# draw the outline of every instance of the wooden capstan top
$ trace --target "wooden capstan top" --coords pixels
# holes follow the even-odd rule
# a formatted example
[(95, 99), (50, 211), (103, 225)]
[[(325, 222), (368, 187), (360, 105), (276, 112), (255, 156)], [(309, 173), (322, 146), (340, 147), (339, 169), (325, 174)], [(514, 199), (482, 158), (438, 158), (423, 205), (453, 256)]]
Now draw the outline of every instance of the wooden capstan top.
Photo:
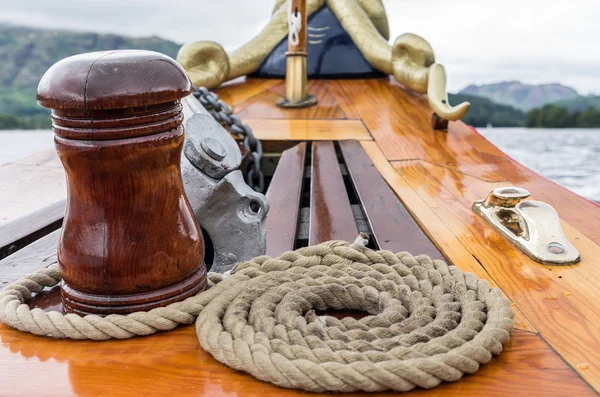
[(58, 260), (63, 276), (62, 297), (65, 310), (80, 313), (112, 314), (146, 310), (184, 299), (200, 291), (206, 284), (206, 269), (203, 262), (204, 246), (201, 232), (184, 193), (180, 169), (180, 163), (184, 132), (181, 98), (191, 93), (191, 83), (183, 70), (174, 60), (158, 53), (146, 51), (114, 51), (84, 54), (68, 58), (52, 66), (40, 81), (37, 101), (43, 106), (52, 108), (56, 147), (67, 175), (68, 195), (64, 224), (58, 248)]
[(41, 106), (53, 109), (54, 130), (58, 136), (75, 139), (113, 139), (148, 135), (176, 128), (183, 120), (182, 109), (178, 101), (191, 93), (191, 83), (182, 67), (165, 55), (150, 51), (124, 50), (87, 53), (63, 59), (51, 67), (41, 79), (38, 89), (38, 102)]
[(167, 56), (156, 52), (136, 50), (122, 50), (86, 53), (66, 58), (53, 65), (43, 76), (38, 87), (38, 102), (41, 106), (57, 110), (89, 111), (135, 108), (175, 101), (190, 94), (192, 88), (190, 80), (182, 67)]

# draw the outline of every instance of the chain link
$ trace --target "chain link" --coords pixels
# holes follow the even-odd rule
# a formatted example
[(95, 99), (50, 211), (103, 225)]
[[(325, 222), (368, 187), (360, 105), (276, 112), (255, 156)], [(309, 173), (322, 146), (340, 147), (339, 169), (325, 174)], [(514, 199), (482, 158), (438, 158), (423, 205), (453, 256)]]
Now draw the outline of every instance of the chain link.
[(242, 122), (238, 116), (233, 114), (231, 108), (224, 102), (219, 99), (218, 95), (204, 87), (194, 88), (193, 94), (206, 110), (210, 112), (213, 117), (233, 134), (243, 138), (243, 145), (249, 152), (249, 159), (246, 177), (246, 183), (254, 190), (264, 194), (265, 186), (265, 180), (264, 175), (261, 169), (261, 163), (263, 155), (262, 143), (259, 139), (255, 137), (250, 127)]

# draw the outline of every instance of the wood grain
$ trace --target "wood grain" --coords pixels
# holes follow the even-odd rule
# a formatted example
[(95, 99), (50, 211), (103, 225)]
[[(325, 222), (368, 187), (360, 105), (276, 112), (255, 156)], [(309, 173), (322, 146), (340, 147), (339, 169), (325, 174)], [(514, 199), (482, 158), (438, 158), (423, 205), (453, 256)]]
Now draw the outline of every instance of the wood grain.
[(282, 155), (266, 195), (270, 208), (266, 221), (267, 233), (267, 255), (274, 257), (294, 248), (300, 205), (300, 198), (302, 190), (306, 149), (307, 144), (303, 142), (292, 148), (285, 151)]
[(262, 140), (283, 140), (300, 141), (333, 140), (372, 140), (371, 136), (362, 122), (358, 120), (337, 120), (319, 119), (315, 120), (305, 119), (291, 119), (287, 120), (279, 119), (245, 119), (244, 123), (248, 124), (253, 130), (256, 137)]
[(330, 90), (328, 82), (324, 80), (308, 80), (308, 93), (317, 97), (318, 104), (309, 108), (293, 109), (280, 108), (275, 105), (275, 101), (284, 95), (285, 88), (285, 84), (281, 79), (279, 84), (270, 88), (259, 95), (257, 95), (235, 107), (236, 113), (243, 119), (247, 118), (252, 119), (262, 119), (262, 118), (275, 119), (343, 119), (347, 118), (341, 106), (337, 101), (335, 94)]
[(245, 101), (281, 83), (281, 80), (273, 79), (269, 79), (249, 78), (244, 76), (225, 83), (215, 90), (220, 99), (231, 107), (235, 114), (238, 110), (238, 106)]
[(354, 80), (342, 80), (338, 81), (366, 126), (388, 160), (393, 161), (419, 159), (490, 182), (510, 181), (514, 185), (527, 189), (538, 199), (552, 205), (563, 219), (596, 243), (600, 243), (600, 232), (596, 225), (600, 224), (600, 208), (597, 203), (591, 202), (544, 178), (513, 160), (470, 127), (459, 121), (450, 123), (448, 132), (432, 130), (430, 123), (431, 112), (425, 95), (414, 93), (390, 78), (386, 79)]
[(67, 203), (61, 236), (58, 246), (58, 261), (62, 276), (62, 296), (65, 310), (81, 314), (122, 314), (145, 310), (183, 300), (202, 290), (206, 284), (206, 272), (202, 234), (184, 192), (180, 166), (184, 139), (183, 113), (180, 99), (191, 94), (191, 82), (182, 67), (169, 57), (155, 52), (125, 50), (82, 54), (67, 58), (53, 65), (42, 77), (37, 94), (39, 105), (51, 108), (56, 148), (67, 175)]
[[(122, 396), (140, 395), (149, 396), (162, 396), (172, 394), (179, 396), (254, 396), (258, 397), (277, 396), (306, 396), (306, 393), (284, 389), (256, 380), (251, 376), (222, 365), (201, 349), (195, 335), (193, 326), (184, 327), (165, 333), (122, 341), (91, 342), (85, 341), (56, 341), (24, 334), (0, 325), (0, 395), (13, 396), (34, 395), (38, 397), (53, 396), (97, 396), (101, 395)], [(430, 391), (416, 390), (402, 395), (473, 396), (594, 396), (594, 392), (585, 385), (537, 335), (515, 330), (511, 339), (501, 354), (485, 365), (474, 375), (465, 377), (456, 383), (446, 384)], [(378, 396), (397, 396), (397, 393), (379, 393)], [(365, 393), (352, 393), (349, 397), (365, 396)]]
[[(489, 275), (518, 307), (551, 346), (595, 388), (600, 387), (600, 366), (596, 365), (600, 360), (600, 313), (596, 304), (600, 298), (600, 292), (594, 282), (599, 252), (588, 258), (582, 258), (581, 264), (570, 266), (543, 266), (528, 258), (472, 211), (469, 205), (453, 195), (444, 185), (453, 183), (448, 173), (440, 183), (428, 169), (429, 164), (416, 161), (393, 163), (398, 172), (447, 226), (456, 237), (481, 264)], [(570, 287), (565, 281), (570, 278), (574, 279)], [(588, 277), (581, 277), (581, 272), (587, 272)], [(575, 245), (579, 246), (579, 241), (572, 241)]]
[(344, 156), (347, 169), (358, 194), (372, 231), (376, 238), (380, 248), (396, 252), (409, 251), (415, 254), (426, 254), (435, 259), (446, 259), (423, 231), (374, 167), (372, 163), (360, 145), (358, 141), (346, 141), (340, 143), (341, 150)]
[(333, 142), (312, 142), (312, 164), (310, 210), (310, 222), (309, 245), (313, 245), (330, 240), (342, 240), (353, 242), (359, 234), (352, 213), (348, 196), (341, 173), (334, 147)]

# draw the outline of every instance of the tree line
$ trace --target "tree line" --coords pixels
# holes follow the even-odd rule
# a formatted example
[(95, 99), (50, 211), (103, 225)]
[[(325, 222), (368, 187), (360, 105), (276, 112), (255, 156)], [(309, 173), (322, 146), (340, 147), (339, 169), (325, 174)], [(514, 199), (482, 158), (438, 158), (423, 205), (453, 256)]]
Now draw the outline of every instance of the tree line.
[(589, 107), (583, 111), (578, 111), (570, 112), (564, 107), (552, 104), (548, 104), (542, 107), (530, 110), (527, 114), (525, 126), (531, 128), (600, 128), (600, 110), (594, 107)]
[(10, 114), (0, 114), (0, 130), (14, 130), (41, 129), (50, 129), (52, 124), (51, 120), (49, 115), (23, 116), (17, 116)]
[(458, 103), (466, 101), (471, 102), (471, 107), (463, 118), (464, 122), (475, 127), (486, 127), (489, 123), (496, 127), (518, 127), (541, 128), (600, 128), (600, 109), (590, 105), (586, 110), (570, 110), (565, 106), (554, 104), (548, 104), (542, 107), (533, 109), (527, 112), (522, 111), (507, 105), (498, 104), (486, 98), (459, 94), (449, 94), (450, 103)]

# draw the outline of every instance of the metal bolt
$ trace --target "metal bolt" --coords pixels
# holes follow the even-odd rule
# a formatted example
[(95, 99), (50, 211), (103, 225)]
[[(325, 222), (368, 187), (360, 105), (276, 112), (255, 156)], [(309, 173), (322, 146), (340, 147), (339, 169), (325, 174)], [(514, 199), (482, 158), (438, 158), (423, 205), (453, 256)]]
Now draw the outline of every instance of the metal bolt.
[(566, 251), (565, 247), (561, 244), (557, 242), (550, 242), (548, 245), (547, 250), (552, 253), (555, 254), (564, 254)]
[(219, 141), (213, 138), (208, 137), (203, 140), (201, 144), (202, 149), (213, 159), (219, 161), (225, 157), (226, 153), (225, 149)]

